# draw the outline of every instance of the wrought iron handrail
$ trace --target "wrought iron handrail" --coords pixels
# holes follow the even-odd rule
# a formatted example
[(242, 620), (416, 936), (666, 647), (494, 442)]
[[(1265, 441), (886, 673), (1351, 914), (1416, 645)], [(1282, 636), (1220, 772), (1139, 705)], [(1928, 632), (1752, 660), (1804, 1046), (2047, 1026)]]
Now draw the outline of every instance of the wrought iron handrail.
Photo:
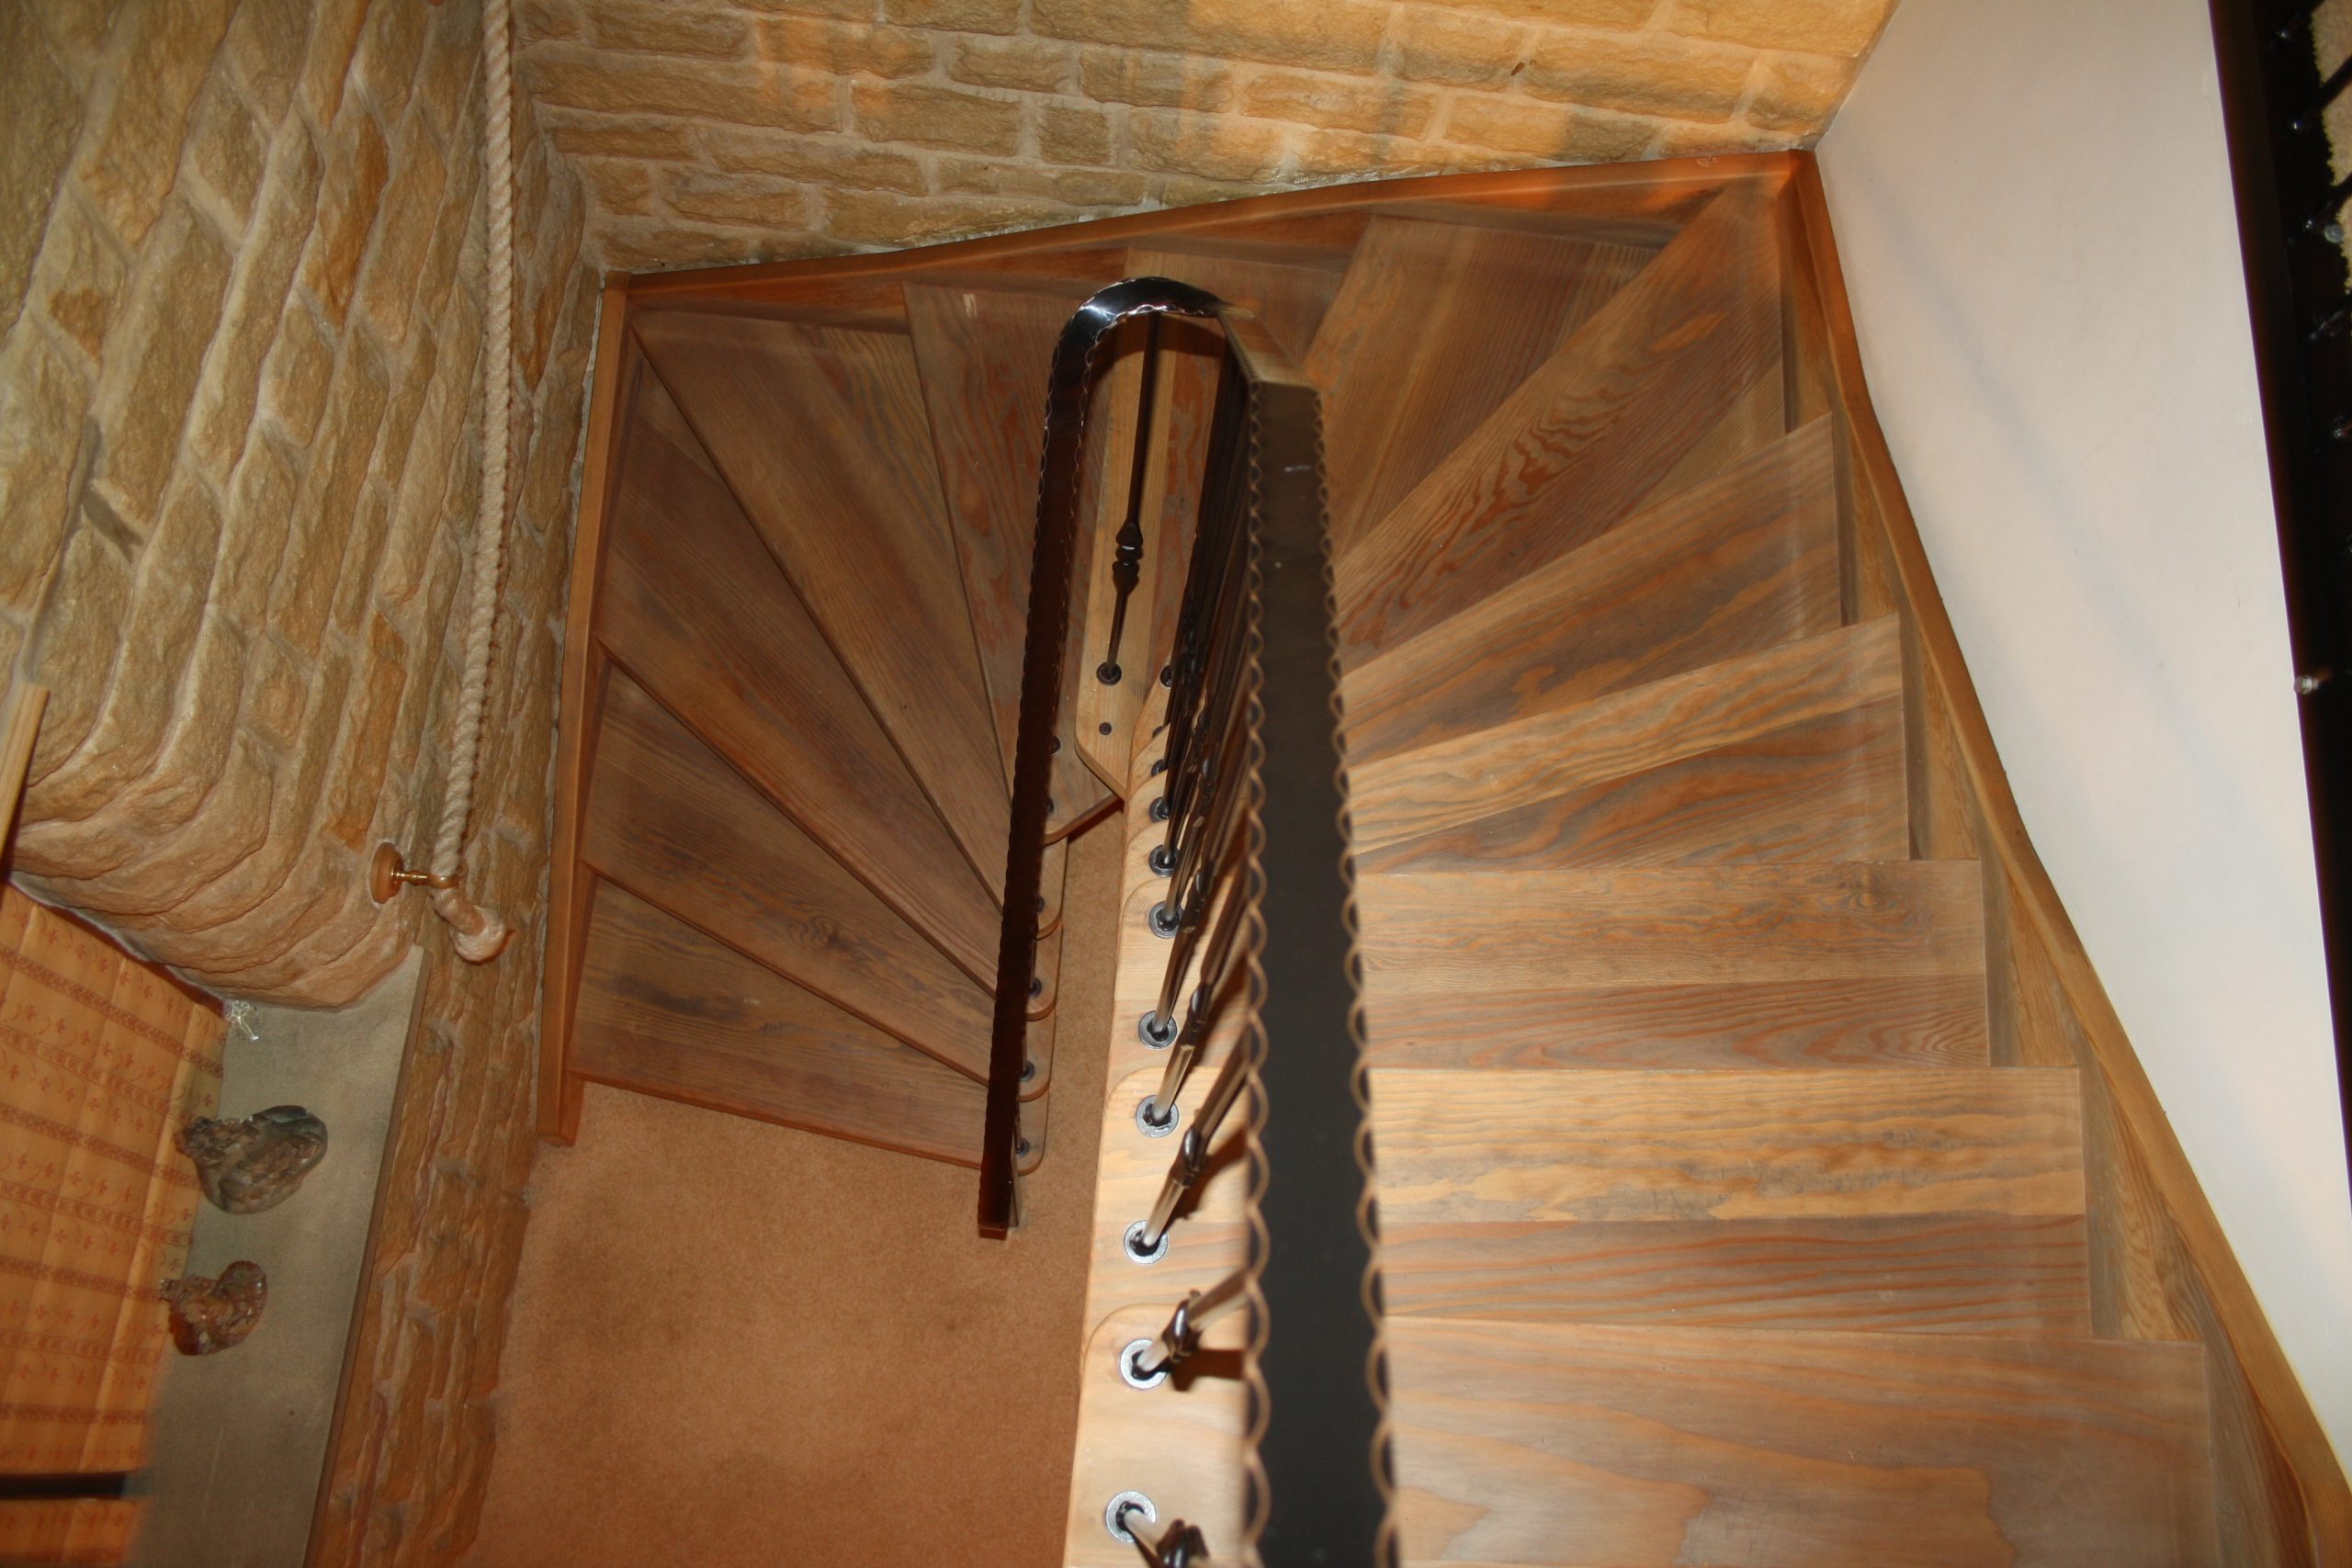
[[(1128, 1347), (1121, 1366), (1146, 1385), (1190, 1357), (1207, 1321), (1228, 1312), (1251, 1312), (1250, 1370), (1261, 1384), (1252, 1540), (1261, 1562), (1392, 1562), (1368, 1103), (1360, 1035), (1333, 604), (1322, 485), (1319, 412), (1312, 386), (1250, 313), (1168, 279), (1133, 279), (1089, 299), (1062, 333), (1049, 387), (1000, 958), (980, 1213), (983, 1232), (1001, 1235), (1018, 1217), (1012, 1146), (1027, 1022), (1020, 1002), (1035, 965), (1034, 904), (1071, 605), (1085, 414), (1102, 344), (1125, 319), (1171, 314), (1215, 319), (1227, 344), (1178, 624), (1162, 678), (1169, 690), (1155, 818), (1167, 825), (1150, 864), (1170, 880), (1148, 925), (1170, 944), (1154, 1007), (1136, 1023), (1145, 1043), (1170, 1050), (1165, 1070), (1136, 1118), (1145, 1134), (1180, 1135), (1158, 1200), (1129, 1231), (1129, 1255), (1143, 1263), (1162, 1252), (1235, 1110), (1247, 1107), (1246, 1150), (1269, 1176), (1255, 1198), (1261, 1245), (1242, 1274), (1186, 1299), (1158, 1339)], [(1126, 1532), (1142, 1494), (1123, 1494), (1107, 1506), (1105, 1526), (1152, 1561), (1198, 1565), (1206, 1556), (1197, 1534)], [(1185, 1091), (1213, 1040), (1227, 1046), (1207, 1090), (1188, 1105)], [(1122, 604), (1132, 593), (1118, 551), (1109, 582)], [(1138, 420), (1137, 474), (1153, 424)]]

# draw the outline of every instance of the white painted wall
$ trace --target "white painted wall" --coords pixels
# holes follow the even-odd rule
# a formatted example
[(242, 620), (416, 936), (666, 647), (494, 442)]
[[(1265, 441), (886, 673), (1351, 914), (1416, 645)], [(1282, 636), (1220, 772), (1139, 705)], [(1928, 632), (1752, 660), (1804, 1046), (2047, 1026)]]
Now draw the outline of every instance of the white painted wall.
[(1873, 397), (2029, 829), (2285, 1348), (2343, 1455), (2352, 1455), (2352, 1226), (2280, 574), (2206, 0), (1905, 0), (1820, 148), (1822, 165)]

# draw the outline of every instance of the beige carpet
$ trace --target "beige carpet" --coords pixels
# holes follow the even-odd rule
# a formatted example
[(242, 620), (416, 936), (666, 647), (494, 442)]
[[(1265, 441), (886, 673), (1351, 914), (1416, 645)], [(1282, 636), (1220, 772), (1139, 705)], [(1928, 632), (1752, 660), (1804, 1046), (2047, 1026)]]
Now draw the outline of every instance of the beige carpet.
[(1110, 984), (1118, 855), (1115, 823), (1088, 834), (1072, 855), (1048, 1154), (1025, 1192), (1030, 1222), (1010, 1243), (977, 1239), (973, 1171), (613, 1090), (590, 1089), (577, 1146), (543, 1152), (502, 1372), (497, 1447), (482, 1531), (469, 1561), (485, 1568), (654, 1568), (666, 1564), (777, 1568), (1039, 1568), (1058, 1561), (1072, 1438)]

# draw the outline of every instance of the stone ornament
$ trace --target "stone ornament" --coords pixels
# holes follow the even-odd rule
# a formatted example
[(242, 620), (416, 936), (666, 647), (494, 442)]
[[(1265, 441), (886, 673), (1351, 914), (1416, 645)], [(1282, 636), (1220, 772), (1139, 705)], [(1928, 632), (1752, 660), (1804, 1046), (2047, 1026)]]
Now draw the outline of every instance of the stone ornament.
[(267, 1277), (259, 1264), (241, 1260), (229, 1264), (217, 1278), (187, 1277), (163, 1282), (159, 1292), (170, 1307), (170, 1325), (174, 1343), (180, 1353), (192, 1357), (209, 1355), (232, 1348), (247, 1337), (259, 1324), (267, 1301)]
[(196, 1165), (203, 1195), (219, 1209), (235, 1215), (269, 1211), (293, 1193), (327, 1152), (328, 1132), (325, 1122), (299, 1105), (275, 1106), (238, 1121), (197, 1117), (175, 1134), (176, 1146)]

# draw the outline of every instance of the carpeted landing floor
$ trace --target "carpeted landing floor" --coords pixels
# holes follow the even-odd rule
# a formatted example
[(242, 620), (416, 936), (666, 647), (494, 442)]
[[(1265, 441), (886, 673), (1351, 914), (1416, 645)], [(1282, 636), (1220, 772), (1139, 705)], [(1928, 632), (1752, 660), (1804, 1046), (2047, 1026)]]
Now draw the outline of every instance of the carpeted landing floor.
[(482, 1530), (469, 1561), (481, 1568), (1041, 1568), (1058, 1561), (1072, 1437), (1110, 990), (1118, 852), (1116, 818), (1074, 846), (1047, 1157), (1025, 1191), (1030, 1222), (1009, 1244), (974, 1235), (975, 1172), (615, 1090), (590, 1089), (578, 1145), (542, 1153), (502, 1376), (497, 1448)]

